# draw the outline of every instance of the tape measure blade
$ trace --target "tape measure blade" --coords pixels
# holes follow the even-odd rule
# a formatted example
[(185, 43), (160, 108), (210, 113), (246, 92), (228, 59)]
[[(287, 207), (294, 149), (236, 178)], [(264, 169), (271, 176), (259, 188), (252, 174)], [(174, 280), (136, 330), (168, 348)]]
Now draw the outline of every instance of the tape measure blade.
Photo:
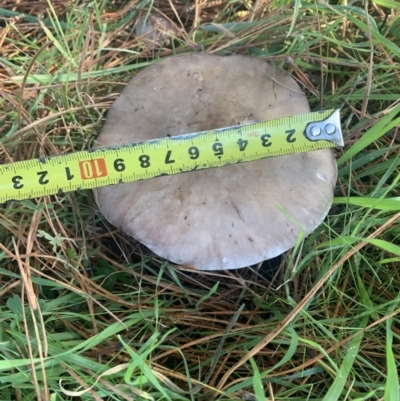
[(308, 139), (306, 129), (310, 123), (332, 124), (332, 118), (336, 119), (333, 123), (338, 127), (336, 133), (341, 131), (337, 121), (339, 114), (333, 110), (321, 111), (241, 126), (237, 126), (159, 139), (116, 147), (99, 149), (18, 162), (0, 166), (0, 202), (14, 199), (18, 200), (84, 189), (88, 189), (120, 183), (152, 178), (157, 176), (175, 174), (208, 168), (220, 167), (225, 165), (253, 161), (268, 157), (282, 156), (294, 153), (306, 152), (336, 146), (333, 141), (313, 137)]

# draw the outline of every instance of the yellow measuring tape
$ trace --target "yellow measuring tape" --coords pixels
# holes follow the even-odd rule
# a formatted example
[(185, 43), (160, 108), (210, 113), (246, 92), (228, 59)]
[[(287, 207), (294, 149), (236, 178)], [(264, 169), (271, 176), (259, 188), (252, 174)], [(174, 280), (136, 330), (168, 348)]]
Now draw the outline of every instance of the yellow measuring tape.
[(147, 179), (163, 175), (168, 175), (250, 161), (338, 146), (343, 146), (339, 110), (328, 110), (276, 119), (248, 125), (231, 127), (158, 139), (114, 147), (102, 148), (17, 162), (0, 166), (0, 203), (10, 200), (20, 200), (67, 192)]

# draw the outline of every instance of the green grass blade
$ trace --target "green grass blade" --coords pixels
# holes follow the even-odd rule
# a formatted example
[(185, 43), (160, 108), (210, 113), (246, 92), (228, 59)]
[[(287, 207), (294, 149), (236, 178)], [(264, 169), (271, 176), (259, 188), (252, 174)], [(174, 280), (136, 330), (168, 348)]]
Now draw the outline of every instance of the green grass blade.
[(46, 34), (49, 39), (54, 45), (62, 55), (71, 65), (71, 66), (75, 67), (77, 66), (77, 62), (76, 61), (72, 56), (69, 51), (68, 48), (64, 48), (61, 44), (56, 38), (53, 34), (51, 30), (47, 28), (45, 24), (42, 24), (42, 28)]
[[(379, 33), (378, 27), (374, 24), (372, 24), (371, 27), (371, 33), (373, 38), (380, 44), (384, 46), (392, 53), (398, 57), (400, 57), (400, 48), (393, 42), (389, 40), (384, 36)], [(369, 30), (368, 26), (363, 22), (359, 20), (350, 14), (346, 14), (346, 17), (352, 22), (365, 32), (368, 32)]]
[(333, 199), (333, 204), (347, 204), (352, 205), (379, 210), (394, 211), (400, 211), (400, 198), (393, 198), (385, 199), (362, 197), (347, 197), (349, 198), (341, 197), (337, 197)]
[(253, 386), (255, 394), (257, 398), (257, 401), (264, 401), (265, 399), (265, 394), (262, 383), (261, 376), (259, 370), (259, 369), (253, 358), (251, 358), (250, 361), (251, 364), (253, 369)]
[(287, 37), (289, 37), (293, 31), (294, 27), (295, 27), (296, 23), (300, 8), (302, 5), (301, 1), (299, 0), (295, 0), (294, 3), (293, 14), (291, 24), (289, 30), (287, 34)]
[(348, 245), (348, 246), (361, 241), (364, 241), (396, 256), (400, 256), (400, 247), (389, 242), (381, 239), (364, 238), (353, 236), (340, 236), (340, 237), (333, 239), (329, 241), (320, 243), (321, 244), (316, 245), (316, 249), (321, 248), (325, 248)]
[(400, 247), (389, 242), (381, 239), (365, 239), (365, 241), (375, 246), (384, 250), (397, 256), (400, 256)]
[(355, 160), (352, 160), (352, 163), (341, 168), (338, 172), (338, 178), (349, 175), (353, 171), (355, 171), (360, 168), (371, 163), (372, 161), (377, 159), (386, 153), (394, 151), (399, 151), (400, 145), (394, 145), (396, 146), (385, 147), (375, 150), (370, 150)]
[(387, 370), (387, 380), (385, 388), (385, 401), (400, 401), (400, 390), (398, 373), (398, 369), (395, 357), (393, 353), (393, 332), (391, 328), (393, 321), (391, 318), (386, 321), (386, 348)]
[(393, 0), (374, 0), (373, 3), (375, 3), (383, 7), (394, 9), (398, 9), (399, 7), (399, 3)]
[[(351, 381), (350, 376), (353, 366), (358, 354), (361, 343), (365, 333), (362, 329), (354, 338), (350, 340), (346, 353), (343, 359), (338, 373), (333, 383), (321, 401), (335, 401), (344, 399), (343, 392), (346, 384)], [(371, 304), (368, 294), (359, 276), (357, 274), (357, 281), (361, 302), (366, 306)], [(366, 314), (355, 329), (361, 329), (366, 326), (369, 318), (369, 314)]]
[(338, 159), (337, 163), (340, 165), (346, 161), (353, 157), (372, 143), (377, 140), (397, 125), (400, 124), (400, 118), (395, 119), (396, 115), (400, 112), (400, 104), (399, 104), (385, 116), (383, 117), (372, 127), (353, 145)]
[(364, 19), (369, 18), (369, 22), (372, 28), (378, 29), (375, 19), (371, 15), (367, 15), (364, 9), (360, 7), (347, 5), (336, 5), (334, 6), (322, 1), (315, 5), (310, 4), (309, 7), (317, 10), (335, 14), (343, 18), (355, 15)]
[(201, 304), (202, 303), (208, 299), (214, 294), (215, 294), (218, 288), (219, 284), (219, 282), (216, 282), (212, 288), (210, 289), (208, 293), (202, 296), (196, 304), (196, 308), (200, 308), (199, 307)]

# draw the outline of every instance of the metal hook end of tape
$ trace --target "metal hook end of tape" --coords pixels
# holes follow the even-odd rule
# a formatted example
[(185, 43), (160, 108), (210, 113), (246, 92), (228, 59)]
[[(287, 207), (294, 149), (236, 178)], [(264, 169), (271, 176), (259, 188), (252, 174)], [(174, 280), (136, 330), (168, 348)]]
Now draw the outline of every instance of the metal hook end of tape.
[(327, 118), (321, 121), (311, 122), (307, 125), (305, 131), (305, 135), (310, 141), (314, 141), (325, 140), (332, 142), (339, 146), (343, 147), (344, 143), (341, 129), (340, 118), (340, 111), (341, 110), (337, 109)]

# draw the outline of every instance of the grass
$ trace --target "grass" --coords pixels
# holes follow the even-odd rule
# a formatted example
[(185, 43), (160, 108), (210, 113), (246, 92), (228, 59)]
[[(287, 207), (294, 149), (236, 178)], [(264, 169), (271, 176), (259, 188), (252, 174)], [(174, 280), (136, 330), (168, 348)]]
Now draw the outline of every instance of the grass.
[[(337, 151), (339, 175), (333, 206), (325, 222), (298, 247), (275, 260), (275, 270), (269, 262), (237, 271), (197, 273), (187, 269), (176, 269), (107, 223), (97, 210), (90, 190), (1, 205), (0, 213), (0, 400), (259, 400), (374, 400), (399, 401), (400, 287), (400, 172), (400, 6), (393, 0), (361, 2), (239, 1), (196, 2), (168, 0), (69, 2), (53, 0), (32, 2), (5, 0), (0, 5), (0, 145), (1, 163), (90, 148), (103, 123), (106, 111), (130, 77), (155, 61), (171, 55), (202, 50), (218, 54), (246, 54), (269, 59), (290, 72), (306, 91), (312, 110), (340, 108), (346, 147)], [(159, 9), (171, 20), (174, 38), (158, 45), (135, 35), (134, 24)]]

